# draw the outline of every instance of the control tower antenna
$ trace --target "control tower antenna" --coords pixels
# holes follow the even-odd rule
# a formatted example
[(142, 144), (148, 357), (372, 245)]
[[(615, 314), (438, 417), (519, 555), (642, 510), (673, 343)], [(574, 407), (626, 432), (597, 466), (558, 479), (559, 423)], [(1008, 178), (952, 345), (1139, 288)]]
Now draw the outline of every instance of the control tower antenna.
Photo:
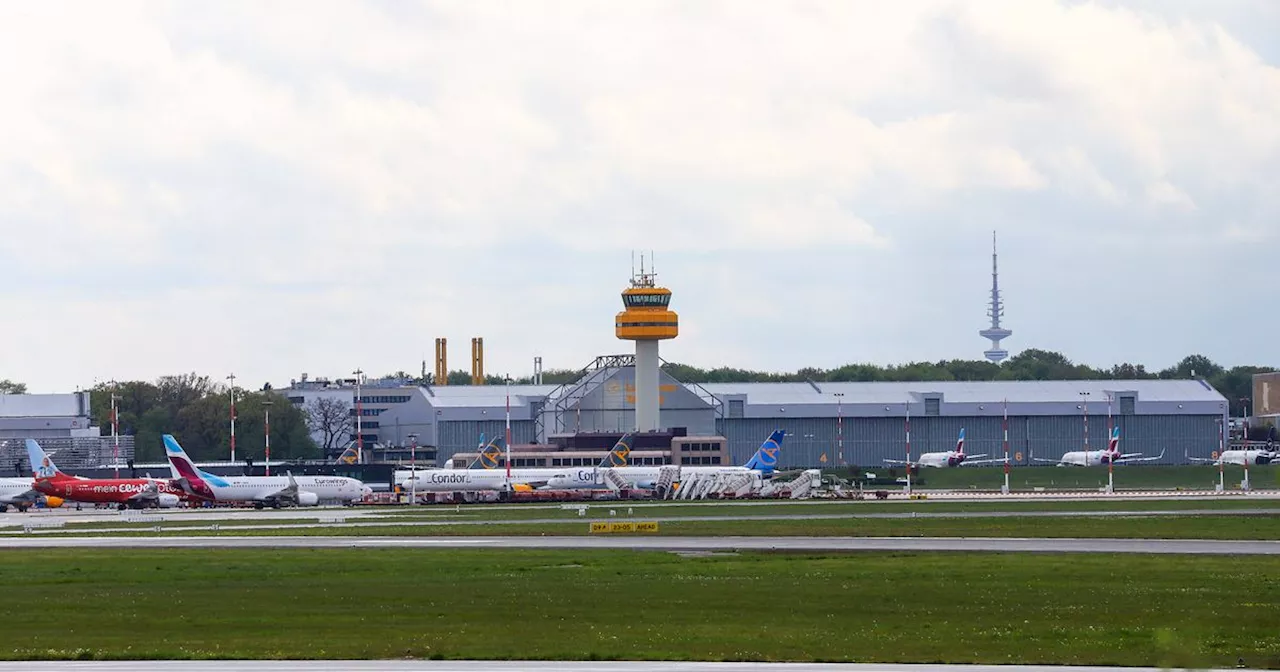
[(634, 261), (630, 286), (621, 293), (625, 311), (616, 314), (615, 333), (618, 339), (635, 341), (635, 415), (637, 432), (654, 431), (659, 430), (659, 341), (674, 338), (678, 335), (678, 315), (668, 309), (672, 292), (668, 289), (657, 286), (655, 273), (651, 269), (646, 272), (642, 253), (639, 273), (635, 272)]
[(987, 359), (997, 364), (1008, 357), (1008, 351), (1001, 347), (1000, 341), (1011, 336), (1012, 331), (1001, 326), (1001, 319), (1004, 314), (1004, 308), (998, 282), (998, 258), (996, 246), (996, 232), (993, 232), (992, 275), (992, 284), (990, 296), (990, 304), (987, 314), (991, 321), (990, 327), (979, 332), (979, 336), (991, 340), (991, 348), (982, 353)]

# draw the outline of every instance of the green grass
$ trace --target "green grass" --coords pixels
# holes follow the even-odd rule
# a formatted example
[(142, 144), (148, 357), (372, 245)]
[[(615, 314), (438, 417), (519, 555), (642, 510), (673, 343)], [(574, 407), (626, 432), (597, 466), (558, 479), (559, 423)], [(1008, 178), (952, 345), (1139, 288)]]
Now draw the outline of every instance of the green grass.
[[(1184, 489), (1213, 490), (1220, 479), (1217, 465), (1147, 466), (1121, 465), (1114, 468), (1115, 489)], [(1029, 491), (1039, 487), (1049, 489), (1095, 489), (1107, 485), (1107, 467), (1014, 467), (1010, 472), (1010, 486), (1013, 491)], [(976, 489), (999, 490), (1003, 482), (1003, 469), (998, 466), (946, 469), (923, 469), (921, 475), (925, 481), (923, 488), (938, 489)], [(1275, 465), (1250, 467), (1251, 486), (1255, 489), (1277, 487), (1280, 483), (1280, 470)], [(1243, 477), (1243, 466), (1229, 466), (1224, 469), (1226, 488), (1235, 490)], [(872, 468), (876, 474), (888, 475), (888, 470)]]
[(72, 556), (0, 553), (0, 580), (4, 581), (10, 628), (0, 629), (0, 658), (52, 658), (403, 658), (761, 660), (1206, 666), (1230, 667), (1240, 655), (1250, 667), (1280, 668), (1280, 644), (1275, 635), (1280, 599), (1280, 561), (1263, 557), (1148, 556), (918, 553), (828, 555), (755, 553), (691, 558), (658, 552), (341, 549), (258, 551), (256, 550), (79, 551)]
[[(1050, 519), (1022, 517), (962, 519), (877, 519), (855, 518), (820, 520), (715, 521), (661, 521), (658, 534), (674, 536), (855, 536), (919, 537), (1116, 538), (1247, 540), (1280, 540), (1280, 515), (1263, 514), (1248, 516), (1171, 516), (1110, 518), (1095, 516)], [(505, 522), (484, 525), (450, 525), (408, 526), (391, 521), (386, 524), (364, 527), (330, 527), (244, 530), (223, 528), (218, 531), (182, 532), (152, 532), (140, 530), (114, 533), (109, 536), (156, 536), (197, 534), (207, 536), (534, 536), (542, 535), (577, 536), (590, 534), (588, 519), (537, 523)], [(646, 521), (654, 517), (638, 516), (609, 519), (623, 521)], [(86, 530), (78, 534), (93, 535), (93, 531)]]

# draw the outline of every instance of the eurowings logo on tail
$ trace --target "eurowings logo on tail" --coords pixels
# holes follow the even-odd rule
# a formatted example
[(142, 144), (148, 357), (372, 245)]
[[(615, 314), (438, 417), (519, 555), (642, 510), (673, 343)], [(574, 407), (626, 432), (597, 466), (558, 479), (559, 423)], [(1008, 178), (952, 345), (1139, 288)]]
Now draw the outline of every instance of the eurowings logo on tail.
[(192, 493), (202, 497), (211, 498), (215, 497), (210, 486), (221, 487), (226, 487), (230, 484), (219, 477), (198, 469), (172, 435), (166, 434), (162, 436), (169, 461), (180, 478), (185, 480), (188, 488)]
[(744, 465), (750, 469), (759, 470), (766, 473), (773, 471), (777, 464), (782, 442), (786, 434), (785, 430), (775, 430), (762, 444), (753, 457)]
[(965, 429), (961, 427), (959, 434), (956, 446), (956, 452), (960, 454), (964, 454)]
[(1108, 452), (1115, 453), (1119, 453), (1118, 447), (1120, 439), (1120, 431), (1119, 427), (1115, 427), (1112, 431), (1108, 444)]

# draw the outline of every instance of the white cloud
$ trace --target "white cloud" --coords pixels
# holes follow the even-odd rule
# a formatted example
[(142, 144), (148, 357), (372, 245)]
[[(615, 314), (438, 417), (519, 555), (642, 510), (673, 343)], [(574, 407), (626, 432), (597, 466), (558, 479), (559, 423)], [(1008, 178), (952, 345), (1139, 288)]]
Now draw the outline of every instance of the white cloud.
[[(752, 304), (821, 308), (815, 288), (855, 282), (876, 293), (886, 273), (906, 269), (902, 301), (859, 304), (896, 330), (888, 340), (854, 314), (811, 333), (783, 324), (725, 348), (699, 346), (690, 352), (752, 354), (776, 367), (848, 359), (970, 355), (981, 347), (968, 324), (981, 315), (982, 278), (944, 305), (917, 311), (904, 303), (935, 301), (939, 275), (961, 272), (954, 244), (996, 227), (1032, 253), (1048, 245), (1069, 259), (1089, 259), (1090, 238), (1152, 251), (1127, 257), (1131, 272), (1176, 273), (1167, 255), (1277, 238), (1280, 84), (1275, 33), (1249, 30), (1275, 13), (1266, 3), (1225, 3), (1218, 14), (1184, 3), (930, 0), (904, 3), (810, 2), (791, 5), (651, 2), (602, 7), (592, 2), (527, 3), (33, 3), (1, 7), (0, 75), (7, 101), (0, 109), (0, 232), (15, 285), (39, 298), (11, 300), (9, 314), (21, 319), (183, 312), (252, 335), (235, 354), (218, 353), (219, 339), (174, 345), (173, 357), (131, 348), (155, 331), (146, 318), (118, 318), (80, 360), (59, 356), (79, 341), (56, 335), (18, 341), (31, 354), (29, 380), (80, 381), (109, 353), (122, 368), (232, 366), (247, 359), (263, 323), (274, 323), (276, 353), (252, 360), (264, 377), (366, 355), (347, 332), (312, 327), (314, 319), (386, 325), (378, 353), (390, 368), (445, 330), (519, 314), (531, 344), (505, 350), (514, 369), (534, 349), (577, 361), (612, 345), (606, 322), (620, 278), (597, 278), (635, 247), (732, 274), (815, 258), (840, 260), (754, 289)], [(1126, 358), (1140, 340), (1101, 342), (1051, 312), (1041, 315), (1043, 332), (1078, 339), (1081, 357)], [(729, 339), (747, 306), (692, 292), (706, 338)], [(1046, 282), (1039, 303), (1055, 304), (1058, 283)], [(794, 349), (788, 344), (811, 336), (821, 347)], [(507, 269), (509, 283), (475, 278)], [(567, 266), (592, 269), (565, 282)]]

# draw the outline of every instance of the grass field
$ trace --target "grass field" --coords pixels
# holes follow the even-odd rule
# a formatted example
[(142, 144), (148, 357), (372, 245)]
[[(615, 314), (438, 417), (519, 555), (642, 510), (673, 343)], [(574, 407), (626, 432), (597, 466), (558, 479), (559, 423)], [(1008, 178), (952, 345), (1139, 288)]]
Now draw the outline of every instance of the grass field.
[[(772, 520), (702, 521), (661, 521), (658, 535), (681, 536), (855, 536), (932, 537), (1122, 538), (1168, 539), (1269, 540), (1280, 539), (1280, 514), (1248, 516), (1174, 516), (1109, 518), (1098, 516), (1059, 518), (1008, 517), (1004, 518), (947, 518), (883, 519), (851, 518), (812, 520), (800, 518)], [(171, 535), (254, 536), (490, 536), (589, 535), (589, 524), (585, 519), (547, 522), (499, 522), (491, 524), (452, 524), (409, 526), (392, 521), (372, 526), (257, 529), (222, 527), (218, 531), (179, 532), (153, 532), (148, 528), (110, 534), (137, 536)], [(54, 534), (93, 535), (94, 529), (70, 528)], [(653, 519), (642, 515), (610, 519), (642, 521)]]
[(917, 553), (832, 555), (758, 554), (689, 557), (653, 552), (413, 550), (286, 550), (269, 552), (205, 550), (79, 551), (73, 556), (0, 553), (0, 578), (6, 587), (7, 621), (21, 626), (0, 629), (0, 658), (358, 658), (830, 660), (871, 662), (1050, 663), (1109, 665), (1234, 666), (1238, 655), (1251, 667), (1280, 668), (1280, 644), (1275, 635), (1280, 604), (1280, 560), (1260, 557), (1236, 557)]
[[(1117, 490), (1130, 489), (1194, 489), (1213, 490), (1219, 480), (1219, 468), (1215, 465), (1149, 466), (1120, 465), (1114, 468), (1114, 483)], [(1010, 487), (1016, 491), (1029, 491), (1035, 488), (1058, 489), (1096, 489), (1106, 485), (1108, 479), (1106, 466), (1058, 468), (1051, 466), (1015, 467), (1010, 472)], [(1003, 482), (1003, 469), (998, 466), (948, 469), (924, 469), (920, 475), (925, 479), (922, 488), (941, 489), (978, 489), (999, 490)], [(1250, 467), (1250, 480), (1252, 488), (1274, 488), (1280, 485), (1280, 468), (1272, 465)], [(1235, 489), (1243, 478), (1243, 467), (1227, 465), (1224, 470), (1226, 488)], [(873, 472), (887, 474), (888, 470), (873, 468)]]

